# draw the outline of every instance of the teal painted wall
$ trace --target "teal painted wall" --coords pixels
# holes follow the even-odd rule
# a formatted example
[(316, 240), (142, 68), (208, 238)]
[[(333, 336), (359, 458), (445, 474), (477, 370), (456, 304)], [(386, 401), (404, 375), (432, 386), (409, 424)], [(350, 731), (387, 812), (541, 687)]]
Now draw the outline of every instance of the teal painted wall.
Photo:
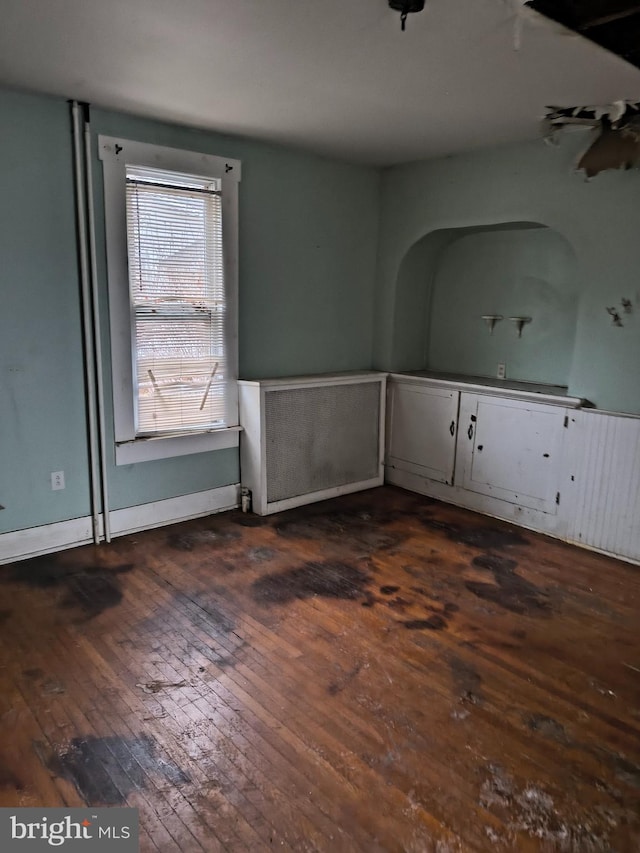
[(393, 370), (414, 370), (426, 367), (430, 343), (431, 315), (431, 306), (434, 280), (442, 252), (454, 238), (454, 231), (440, 230), (431, 233), (416, 242), (407, 252), (402, 260), (398, 272), (393, 319), (392, 349), (389, 366)]
[[(450, 242), (442, 252), (433, 272), (433, 291), (430, 302), (427, 353), (424, 366), (432, 370), (495, 377), (499, 361), (506, 365), (507, 377), (518, 380), (567, 385), (575, 341), (578, 298), (575, 256), (568, 242), (556, 232), (548, 228), (517, 228), (465, 231), (456, 238), (456, 231), (449, 231)], [(533, 320), (523, 328), (521, 338), (508, 317), (527, 316)], [(487, 314), (502, 315), (505, 319), (495, 324), (492, 336), (482, 317)]]
[[(89, 498), (81, 326), (76, 251), (71, 139), (68, 113), (64, 102), (0, 91), (0, 355), (0, 505), (0, 532), (87, 515)], [(67, 489), (51, 491), (50, 473), (64, 470)]]
[[(116, 467), (113, 454), (102, 178), (96, 143), (99, 133), (242, 159), (243, 175), (240, 192), (240, 372), (247, 378), (367, 368), (371, 365), (375, 261), (377, 241), (379, 174), (373, 169), (352, 166), (278, 147), (94, 109), (92, 115), (99, 273), (109, 440), (108, 485), (112, 510), (239, 482), (239, 463), (236, 449)], [(61, 100), (9, 92), (0, 94), (2, 213), (0, 260), (2, 272), (2, 311), (0, 318), (2, 421), (0, 436), (0, 505), (0, 533), (86, 515), (90, 513), (79, 293), (76, 251), (69, 106)], [(49, 475), (55, 470), (65, 470), (67, 489), (51, 493)]]
[[(588, 184), (571, 170), (585, 137), (567, 137), (556, 150), (534, 142), (376, 172), (257, 142), (93, 110), (93, 132), (108, 134), (242, 159), (243, 179), (240, 189), (240, 371), (247, 378), (376, 367), (409, 369), (417, 364), (467, 370), (472, 362), (491, 372), (501, 336), (512, 332), (504, 323), (492, 340), (478, 321), (480, 351), (469, 343), (497, 270), (511, 264), (515, 275), (509, 287), (492, 296), (514, 298), (500, 314), (526, 303), (535, 321), (523, 334), (524, 346), (506, 357), (508, 368), (524, 355), (517, 371), (550, 380), (566, 377), (571, 393), (591, 398), (600, 408), (640, 413), (640, 239), (640, 174), (604, 173)], [(0, 505), (0, 533), (87, 515), (89, 510), (85, 408), (69, 115), (65, 101), (0, 91), (1, 155), (0, 290)], [(118, 467), (110, 451), (109, 488), (113, 509), (209, 489), (238, 481), (238, 453), (231, 450)], [(101, 164), (94, 158), (103, 341), (108, 368), (107, 299), (103, 233)], [(537, 222), (549, 227), (545, 245), (516, 245), (535, 238), (485, 230), (513, 222)], [(636, 309), (621, 329), (614, 327), (604, 308), (619, 304), (622, 297), (633, 299)], [(50, 472), (64, 469), (68, 488), (51, 492)], [(461, 326), (451, 320), (450, 300), (469, 314)], [(557, 319), (552, 350), (542, 336)], [(107, 370), (108, 425), (111, 434), (109, 374)], [(567, 271), (562, 283), (557, 277), (560, 266)], [(513, 258), (521, 258), (517, 280)]]
[[(246, 379), (367, 368), (371, 365), (373, 304), (379, 201), (379, 174), (375, 169), (358, 167), (263, 143), (93, 109), (91, 126), (94, 132), (234, 158), (242, 160), (242, 180), (240, 184), (240, 306), (239, 339), (240, 375)], [(100, 192), (101, 166), (95, 158), (95, 186)]]
[[(92, 129), (94, 137), (94, 178), (101, 291), (106, 374), (109, 379), (108, 317), (101, 164), (97, 157), (97, 135), (103, 134), (242, 160), (239, 206), (239, 371), (243, 379), (368, 368), (371, 362), (375, 267), (377, 239), (379, 176), (373, 169), (356, 167), (270, 145), (99, 110), (92, 110)], [(108, 475), (112, 510), (239, 482), (238, 450), (227, 450), (116, 467), (111, 453)], [(110, 383), (108, 391), (110, 442), (113, 448)]]
[[(395, 368), (394, 360), (409, 347), (398, 343), (398, 333), (404, 325), (395, 316), (423, 310), (425, 300), (420, 301), (414, 277), (409, 276), (413, 297), (406, 295), (407, 279), (402, 264), (410, 249), (426, 235), (445, 229), (486, 227), (515, 222), (536, 222), (550, 227), (567, 241), (576, 258), (573, 274), (577, 298), (575, 339), (566, 370), (570, 393), (592, 400), (599, 408), (640, 414), (640, 282), (637, 275), (640, 268), (640, 174), (636, 172), (605, 172), (589, 183), (572, 169), (588, 138), (582, 134), (567, 135), (558, 148), (550, 148), (539, 142), (499, 147), (475, 153), (391, 168), (383, 172), (374, 346), (374, 367)], [(623, 296), (635, 301), (635, 314), (624, 316), (625, 328), (614, 328), (605, 308), (620, 303)], [(543, 343), (529, 354), (532, 374), (543, 378), (550, 368)], [(490, 337), (479, 339), (481, 358), (491, 365), (495, 359)], [(442, 358), (447, 343), (441, 339), (437, 357)], [(533, 323), (522, 337), (533, 331)]]

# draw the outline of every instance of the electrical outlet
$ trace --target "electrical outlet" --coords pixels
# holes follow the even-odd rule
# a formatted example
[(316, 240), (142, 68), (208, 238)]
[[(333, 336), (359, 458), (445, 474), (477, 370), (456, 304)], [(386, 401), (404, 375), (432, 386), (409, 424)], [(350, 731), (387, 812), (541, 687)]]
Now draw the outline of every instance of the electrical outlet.
[(505, 379), (506, 377), (506, 364), (504, 363), (498, 363), (497, 372), (497, 378), (500, 379)]
[(65, 489), (65, 480), (64, 471), (51, 472), (51, 490), (61, 490)]

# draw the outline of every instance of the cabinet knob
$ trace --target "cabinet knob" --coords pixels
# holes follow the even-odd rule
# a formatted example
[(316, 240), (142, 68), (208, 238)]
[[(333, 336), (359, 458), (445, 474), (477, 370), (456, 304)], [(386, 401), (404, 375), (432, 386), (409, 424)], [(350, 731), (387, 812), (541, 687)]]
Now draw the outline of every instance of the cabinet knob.
[(469, 440), (471, 440), (473, 436), (473, 424), (471, 423), (470, 422), (467, 433)]

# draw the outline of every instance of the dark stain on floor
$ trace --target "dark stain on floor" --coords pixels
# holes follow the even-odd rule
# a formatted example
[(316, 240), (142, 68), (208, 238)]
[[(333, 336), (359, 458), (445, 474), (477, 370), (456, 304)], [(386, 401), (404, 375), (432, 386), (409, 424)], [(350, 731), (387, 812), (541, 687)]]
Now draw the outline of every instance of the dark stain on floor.
[[(425, 559), (422, 565), (408, 564), (402, 566), (402, 570), (412, 578), (432, 588), (437, 584), (433, 581), (440, 566), (441, 560), (437, 557), (430, 557)], [(422, 594), (433, 596), (432, 592), (424, 586), (422, 586)], [(441, 582), (438, 582), (441, 587), (445, 585)]]
[(40, 668), (26, 669), (22, 671), (22, 676), (32, 682), (37, 688), (41, 696), (60, 695), (66, 693), (66, 687), (64, 683), (56, 678), (48, 675)]
[(235, 620), (228, 612), (225, 608), (223, 603), (215, 596), (203, 591), (199, 591), (190, 596), (190, 601), (197, 605), (198, 610), (190, 609), (189, 614), (192, 624), (196, 624), (206, 630), (215, 629), (226, 634), (233, 633), (236, 628), (236, 624)]
[(396, 596), (393, 598), (385, 600), (387, 605), (390, 608), (403, 611), (407, 607), (413, 603), (411, 601), (400, 596)]
[(178, 534), (172, 534), (167, 537), (167, 544), (172, 548), (176, 550), (187, 551), (191, 551), (195, 548), (206, 546), (209, 548), (218, 548), (240, 539), (241, 534), (235, 531), (231, 531), (211, 529), (205, 529), (203, 530), (193, 530)]
[(343, 672), (329, 684), (327, 690), (330, 695), (336, 695), (344, 690), (357, 676), (363, 668), (363, 662), (358, 662), (350, 670)]
[(499, 527), (477, 526), (462, 527), (452, 523), (445, 522), (433, 517), (427, 513), (423, 513), (420, 518), (422, 525), (430, 529), (443, 532), (451, 540), (457, 543), (484, 550), (498, 550), (519, 545), (529, 545), (528, 541), (519, 531)]
[(426, 619), (416, 619), (402, 622), (405, 628), (412, 630), (420, 630), (422, 629), (438, 631), (447, 627), (447, 621), (439, 614), (434, 614)]
[[(61, 605), (66, 608), (79, 608), (87, 619), (94, 618), (108, 609), (119, 605), (123, 596), (119, 579), (111, 572), (89, 569), (73, 575), (66, 581), (67, 590)], [(121, 571), (129, 571), (133, 566), (119, 567)]]
[(492, 571), (496, 584), (474, 581), (466, 581), (465, 585), (468, 590), (478, 597), (493, 602), (506, 609), (519, 614), (535, 611), (544, 611), (549, 609), (549, 603), (543, 591), (514, 571), (518, 564), (515, 560), (497, 555), (488, 554), (477, 556), (472, 560), (472, 564), (476, 567)]
[(58, 603), (62, 608), (79, 610), (85, 619), (91, 619), (120, 603), (123, 595), (119, 575), (129, 572), (133, 569), (133, 565), (129, 564), (107, 567), (86, 565), (82, 566), (62, 562), (57, 555), (46, 555), (6, 566), (0, 573), (0, 581), (4, 583), (17, 583), (30, 587), (45, 589), (59, 589), (63, 593)]
[(529, 545), (528, 540), (517, 531), (485, 527), (473, 528), (469, 527), (451, 533), (450, 538), (457, 543), (485, 550), (498, 550), (519, 545)]
[(460, 528), (456, 525), (441, 520), (433, 516), (429, 511), (418, 516), (420, 523), (425, 527), (431, 530), (444, 532), (448, 534), (454, 531), (458, 531)]
[(257, 547), (249, 550), (248, 555), (249, 559), (253, 562), (267, 562), (273, 559), (276, 555), (276, 551), (267, 547)]
[(379, 603), (384, 603), (385, 600), (379, 597), (374, 595), (371, 591), (365, 590), (363, 594), (362, 606), (371, 608), (372, 607)]
[[(150, 616), (140, 623), (138, 633), (143, 637), (148, 637), (151, 650), (161, 649), (158, 653), (162, 654), (162, 636), (169, 630), (174, 630), (176, 620), (187, 620), (195, 629), (176, 641), (180, 643), (179, 656), (186, 666), (200, 665), (203, 658), (219, 669), (232, 668), (240, 662), (247, 644), (246, 640), (235, 631), (237, 627), (235, 617), (219, 594), (213, 589), (205, 591), (200, 590), (176, 592)], [(171, 652), (176, 653), (177, 649), (172, 647)]]
[(341, 599), (360, 599), (364, 597), (367, 585), (371, 582), (371, 575), (349, 563), (328, 560), (319, 562), (308, 562), (297, 568), (263, 576), (252, 584), (252, 594), (259, 603), (286, 603), (298, 599), (304, 599), (316, 596)]
[(624, 757), (612, 752), (606, 751), (601, 751), (606, 753), (612, 766), (617, 779), (636, 789), (640, 789), (640, 767), (635, 764)]
[(306, 513), (288, 513), (286, 518), (276, 523), (273, 527), (279, 535), (288, 538), (302, 538), (316, 540), (339, 540), (341, 544), (347, 543), (352, 549), (372, 551), (380, 549), (387, 550), (398, 546), (405, 539), (406, 535), (386, 530), (385, 526), (394, 520), (393, 514), (372, 513), (368, 511), (355, 510), (334, 512), (313, 515)]
[(154, 739), (146, 734), (135, 738), (129, 738), (117, 736), (73, 738), (68, 746), (55, 751), (47, 750), (40, 742), (34, 743), (34, 749), (48, 769), (57, 776), (72, 783), (87, 805), (100, 805), (113, 806), (125, 804), (130, 794), (148, 787), (150, 783), (150, 776), (160, 776), (173, 786), (179, 786), (187, 783), (191, 780), (176, 764), (162, 755)]
[(25, 786), (23, 782), (18, 777), (7, 765), (0, 761), (0, 788), (10, 788), (16, 791), (20, 791), (24, 790)]
[(542, 714), (530, 714), (523, 719), (529, 729), (566, 747), (574, 749), (579, 749), (594, 756), (599, 762), (610, 767), (617, 780), (635, 789), (640, 789), (640, 767), (624, 756), (595, 744), (586, 743), (573, 739), (562, 724), (550, 717)]
[(0, 625), (4, 624), (9, 619), (12, 614), (12, 611), (8, 609), (0, 609)]
[(563, 725), (556, 720), (548, 716), (541, 714), (529, 714), (525, 719), (525, 723), (530, 730), (538, 733), (549, 739), (566, 746), (572, 745), (572, 740), (568, 735)]
[(236, 627), (235, 617), (229, 613), (219, 595), (212, 591), (195, 590), (191, 591), (176, 591), (165, 604), (155, 610), (152, 615), (141, 623), (140, 630), (142, 634), (149, 634), (154, 636), (165, 631), (167, 626), (172, 625), (176, 617), (176, 608), (179, 612), (179, 619), (186, 618), (197, 629), (208, 635), (225, 635), (233, 633)]
[(22, 675), (26, 678), (32, 680), (37, 680), (42, 678), (45, 676), (45, 672), (40, 668), (30, 668), (22, 670)]
[(446, 661), (449, 667), (452, 679), (458, 700), (464, 704), (479, 705), (485, 700), (482, 694), (482, 678), (472, 664), (454, 654), (450, 654), (446, 656)]

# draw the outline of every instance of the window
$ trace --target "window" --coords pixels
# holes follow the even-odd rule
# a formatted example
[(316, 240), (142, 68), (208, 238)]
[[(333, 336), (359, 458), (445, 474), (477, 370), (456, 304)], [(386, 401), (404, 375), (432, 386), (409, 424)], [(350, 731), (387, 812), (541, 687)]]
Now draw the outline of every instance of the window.
[(237, 365), (237, 193), (240, 165), (237, 161), (100, 136), (99, 145), (105, 180), (105, 202), (116, 451), (116, 461), (120, 464), (238, 445)]

